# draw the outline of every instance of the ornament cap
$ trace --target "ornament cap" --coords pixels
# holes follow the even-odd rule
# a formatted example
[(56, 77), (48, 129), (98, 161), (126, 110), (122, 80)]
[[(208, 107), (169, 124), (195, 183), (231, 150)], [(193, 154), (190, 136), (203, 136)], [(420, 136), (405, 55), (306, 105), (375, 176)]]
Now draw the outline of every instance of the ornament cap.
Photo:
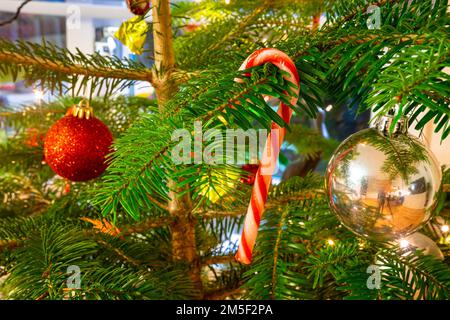
[(83, 99), (78, 103), (79, 104), (72, 107), (72, 115), (81, 119), (87, 119), (87, 120), (94, 117), (94, 113), (92, 108), (88, 100)]
[[(385, 136), (388, 136), (402, 134), (406, 134), (408, 130), (408, 118), (403, 116), (399, 119), (395, 122), (395, 116), (391, 115), (387, 115), (381, 117), (376, 124), (376, 129)], [(391, 127), (394, 122), (396, 123), (395, 124), (394, 127), (391, 132)]]

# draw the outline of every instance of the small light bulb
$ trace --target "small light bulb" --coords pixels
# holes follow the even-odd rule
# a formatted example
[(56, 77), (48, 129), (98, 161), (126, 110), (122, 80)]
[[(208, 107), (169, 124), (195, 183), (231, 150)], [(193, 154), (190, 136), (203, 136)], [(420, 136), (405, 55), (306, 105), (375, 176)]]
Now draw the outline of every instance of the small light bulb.
[(230, 4), (230, 0), (225, 0), (225, 4), (228, 4), (226, 5)]
[(448, 225), (445, 225), (441, 226), (441, 231), (445, 233), (447, 233), (450, 229), (450, 227)]
[(329, 104), (325, 109), (328, 113), (329, 112), (333, 109), (333, 105)]
[(332, 246), (336, 244), (335, 243), (332, 239), (328, 239), (327, 241), (328, 245)]
[(405, 248), (409, 247), (410, 244), (408, 240), (404, 239), (401, 239), (399, 242), (401, 248)]
[(44, 92), (40, 90), (36, 89), (34, 90), (33, 90), (35, 97), (35, 98), (37, 101), (41, 101), (44, 97)]

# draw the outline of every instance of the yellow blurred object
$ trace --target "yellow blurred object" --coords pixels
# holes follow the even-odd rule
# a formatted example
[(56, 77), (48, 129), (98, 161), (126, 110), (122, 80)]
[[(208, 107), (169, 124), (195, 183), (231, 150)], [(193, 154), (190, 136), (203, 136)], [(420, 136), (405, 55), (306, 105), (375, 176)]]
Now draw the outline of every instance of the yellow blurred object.
[(142, 54), (146, 38), (148, 31), (148, 25), (143, 16), (136, 16), (122, 23), (119, 29), (115, 34), (115, 37), (119, 40), (126, 46), (130, 49), (129, 50), (135, 54)]
[(135, 96), (144, 98), (148, 98), (153, 94), (150, 92), (143, 92), (141, 93), (135, 94)]
[(239, 172), (230, 170), (225, 170), (225, 174), (226, 178), (223, 177), (223, 172), (211, 172), (210, 177), (204, 176), (200, 178), (202, 182), (209, 178), (210, 179), (216, 181), (212, 185), (208, 184), (203, 190), (201, 190), (200, 194), (204, 195), (213, 203), (217, 202), (224, 196), (230, 193), (234, 188), (235, 190), (236, 185), (239, 180), (240, 176)]
[(227, 126), (228, 124), (228, 123), (223, 116), (219, 115), (218, 118), (223, 124)]

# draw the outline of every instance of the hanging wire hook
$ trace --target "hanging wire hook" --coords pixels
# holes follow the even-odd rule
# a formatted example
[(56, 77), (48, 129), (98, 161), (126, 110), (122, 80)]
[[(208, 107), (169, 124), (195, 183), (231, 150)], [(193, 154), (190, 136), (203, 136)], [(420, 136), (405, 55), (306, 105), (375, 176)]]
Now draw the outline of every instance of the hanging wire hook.
[(73, 108), (73, 116), (81, 119), (84, 118), (88, 120), (89, 118), (94, 116), (93, 109), (90, 105), (90, 104), (89, 100), (85, 99), (82, 99), (78, 104), (78, 105)]

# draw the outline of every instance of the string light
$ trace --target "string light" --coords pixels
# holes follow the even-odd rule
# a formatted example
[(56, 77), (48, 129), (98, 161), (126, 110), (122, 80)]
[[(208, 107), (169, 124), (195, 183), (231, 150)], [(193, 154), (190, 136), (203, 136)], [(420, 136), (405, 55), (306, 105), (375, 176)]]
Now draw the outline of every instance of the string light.
[(333, 246), (335, 245), (335, 243), (333, 239), (328, 239), (327, 242), (328, 245)]
[(408, 240), (404, 239), (401, 239), (399, 242), (399, 244), (401, 248), (405, 248), (409, 247), (410, 244)]
[(450, 227), (448, 225), (445, 225), (441, 226), (441, 231), (445, 233), (447, 233), (449, 231)]
[(365, 247), (365, 242), (361, 241), (359, 241), (358, 245), (359, 249), (364, 249)]
[(41, 101), (44, 97), (44, 92), (38, 89), (34, 89), (33, 92), (35, 96), (35, 98), (37, 102), (41, 102)]

